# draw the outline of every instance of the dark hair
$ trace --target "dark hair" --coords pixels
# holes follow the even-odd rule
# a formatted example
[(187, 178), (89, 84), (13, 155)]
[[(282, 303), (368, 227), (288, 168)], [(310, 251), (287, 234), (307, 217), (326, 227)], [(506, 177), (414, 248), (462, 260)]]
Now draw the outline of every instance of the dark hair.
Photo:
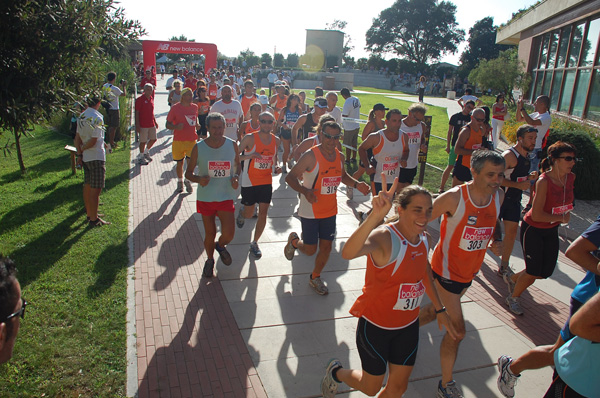
[(291, 105), (292, 99), (296, 99), (298, 102), (296, 105), (296, 109), (300, 110), (299, 109), (301, 100), (300, 101), (300, 97), (296, 94), (292, 93), (293, 94), (290, 94), (287, 100), (286, 106), (287, 110), (291, 110)]
[(500, 98), (505, 98), (504, 94), (500, 94), (496, 96), (496, 102), (498, 102)]
[[(419, 194), (427, 195), (432, 200), (432, 194), (425, 188), (419, 185), (414, 184), (403, 188), (401, 192), (396, 195), (393, 202), (397, 206), (406, 209), (411, 202), (413, 197)], [(389, 218), (388, 222), (395, 222), (399, 220), (398, 213), (393, 216)]]
[(547, 157), (543, 159), (540, 165), (542, 172), (547, 172), (553, 164), (555, 159), (560, 158), (563, 153), (573, 153), (576, 157), (577, 153), (576, 147), (571, 144), (562, 141), (558, 141), (553, 144), (547, 149)]
[(328, 113), (326, 113), (320, 117), (316, 129), (317, 134), (320, 134), (322, 131), (322, 126), (327, 122), (331, 121), (335, 122), (335, 118)]
[(341, 89), (340, 94), (345, 97), (346, 96), (350, 96), (350, 90), (346, 87), (345, 87)]
[(337, 129), (341, 134), (342, 129), (341, 127), (337, 122), (333, 121), (326, 121), (328, 122), (324, 122), (322, 126), (322, 132), (324, 132), (327, 127)]
[(205, 121), (207, 129), (208, 128), (209, 128), (212, 121), (215, 120), (221, 120), (225, 125), (225, 119), (223, 115), (219, 113), (215, 112), (213, 112), (208, 114)]
[(479, 174), (483, 168), (486, 162), (490, 162), (494, 165), (505, 165), (505, 161), (503, 157), (498, 153), (494, 151), (490, 150), (482, 149), (478, 149), (473, 152), (471, 157), (470, 164), (471, 168), (477, 173)]
[(101, 100), (102, 98), (101, 94), (97, 91), (93, 90), (95, 91), (90, 92), (85, 98), (85, 103), (86, 101), (87, 106), (92, 107), (96, 106)]
[(516, 137), (519, 138), (524, 138), (525, 134), (531, 132), (537, 132), (537, 129), (533, 126), (526, 124), (524, 124), (519, 127), (516, 132)]
[(485, 106), (484, 105), (481, 109), (485, 112), (485, 119), (484, 123), (489, 124), (490, 122), (490, 116), (491, 112), (489, 107)]
[(116, 73), (111, 71), (107, 73), (107, 81), (112, 81), (116, 79)]
[(472, 104), (474, 108), (476, 106), (475, 101), (471, 100), (467, 100), (469, 101), (465, 102), (464, 106), (468, 105), (470, 104), (471, 106)]
[(549, 108), (550, 104), (550, 98), (546, 95), (542, 95), (537, 98), (541, 103), (545, 104), (546, 108)]
[[(18, 300), (15, 281), (17, 272), (14, 262), (11, 259), (0, 254), (0, 322), (4, 322), (3, 320), (10, 315), (11, 315), (16, 305)], [(7, 322), (8, 335), (11, 336), (12, 326), (12, 322)]]
[(316, 87), (315, 88), (315, 97), (323, 97), (324, 93), (323, 88), (319, 86), (318, 86)]
[(394, 109), (390, 109), (386, 114), (386, 120), (388, 120), (390, 119), (392, 115), (397, 114), (401, 116), (402, 116), (402, 112), (398, 109), (396, 108), (392, 108)]
[(471, 95), (472, 93), (472, 89), (468, 88), (466, 89), (465, 90), (465, 94), (467, 95)]

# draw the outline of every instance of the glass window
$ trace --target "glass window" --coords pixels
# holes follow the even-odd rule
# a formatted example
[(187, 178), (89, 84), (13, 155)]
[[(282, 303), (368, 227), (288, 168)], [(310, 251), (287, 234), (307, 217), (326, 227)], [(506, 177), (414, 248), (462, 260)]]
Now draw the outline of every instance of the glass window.
[(547, 34), (543, 36), (542, 41), (542, 45), (540, 58), (538, 68), (543, 69), (545, 68), (547, 57), (548, 50), (549, 34)]
[(594, 20), (590, 22), (589, 28), (582, 54), (582, 61), (581, 66), (590, 66), (593, 64), (594, 56), (596, 51), (600, 29), (600, 18)]
[(571, 32), (571, 26), (567, 26), (563, 28), (562, 35), (560, 40), (559, 53), (558, 51), (557, 63), (556, 67), (564, 67), (566, 63), (566, 60), (569, 40)]
[(534, 38), (532, 46), (532, 50), (531, 57), (532, 55), (531, 63), (531, 65), (530, 63), (532, 69), (538, 69), (540, 49), (541, 43), (542, 41), (540, 36)]
[(549, 95), (550, 91), (550, 87), (552, 78), (552, 71), (547, 71), (545, 74), (544, 81), (544, 85), (543, 87), (540, 95)]
[(553, 68), (555, 67), (555, 63), (556, 53), (558, 44), (559, 34), (559, 30), (552, 32), (550, 36), (550, 41), (548, 57), (548, 68)]
[(591, 93), (590, 100), (586, 117), (590, 120), (597, 122), (600, 122), (600, 69), (596, 69), (594, 72), (593, 81), (591, 89)]
[(534, 71), (535, 72), (532, 72), (531, 86), (529, 91), (530, 95), (529, 101), (533, 102), (533, 98), (535, 98), (535, 94), (536, 74), (539, 74)]
[(551, 109), (556, 109), (558, 104), (559, 94), (563, 75), (563, 71), (555, 71), (554, 75), (554, 79), (552, 83), (552, 87), (550, 99), (551, 99)]
[(560, 102), (559, 111), (563, 112), (568, 113), (572, 95), (576, 73), (576, 70), (566, 71), (565, 74), (563, 90), (563, 94)]
[(573, 100), (573, 106), (572, 115), (579, 117), (582, 117), (584, 104), (586, 99), (588, 87), (591, 75), (591, 70), (589, 69), (579, 70), (579, 77), (576, 88)]
[(573, 32), (573, 36), (569, 58), (569, 62), (568, 67), (575, 67), (578, 65), (579, 55), (581, 47), (581, 43), (583, 34), (584, 33), (585, 23), (581, 23), (575, 28)]
[(542, 84), (543, 82), (544, 72), (542, 71), (537, 73), (537, 78), (535, 90), (532, 96), (532, 102), (537, 96), (541, 95)]

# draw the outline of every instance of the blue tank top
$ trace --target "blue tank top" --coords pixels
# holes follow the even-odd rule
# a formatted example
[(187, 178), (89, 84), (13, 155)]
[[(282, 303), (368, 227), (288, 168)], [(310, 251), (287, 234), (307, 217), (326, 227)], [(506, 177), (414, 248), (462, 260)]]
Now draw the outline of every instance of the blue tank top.
[(284, 125), (286, 129), (291, 130), (298, 119), (300, 115), (300, 111), (293, 112), (289, 111), (286, 107), (286, 110), (284, 116)]
[(231, 185), (231, 179), (235, 173), (235, 152), (234, 141), (229, 138), (225, 137), (225, 142), (220, 148), (212, 148), (207, 145), (204, 140), (197, 143), (198, 156), (197, 160), (198, 172), (198, 176), (210, 176), (209, 184), (204, 187), (198, 184), (197, 193), (197, 200), (205, 202), (220, 202), (228, 200), (234, 200), (237, 196), (237, 192)]

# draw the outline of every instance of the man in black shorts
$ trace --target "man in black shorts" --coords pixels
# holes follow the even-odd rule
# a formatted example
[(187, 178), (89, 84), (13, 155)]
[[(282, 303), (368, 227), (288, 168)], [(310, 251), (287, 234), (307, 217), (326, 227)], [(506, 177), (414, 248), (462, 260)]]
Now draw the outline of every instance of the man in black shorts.
[(407, 186), (412, 184), (417, 171), (419, 152), (427, 152), (427, 138), (429, 134), (429, 129), (423, 121), (427, 109), (422, 103), (414, 103), (408, 109), (408, 115), (401, 121), (400, 132), (405, 136), (409, 152), (406, 165), (400, 167), (399, 182), (399, 191)]
[(464, 126), (460, 132), (455, 147), (455, 151), (457, 158), (454, 168), (452, 187), (456, 186), (472, 180), (472, 175), (470, 169), (470, 160), (471, 156), (474, 151), (482, 148), (484, 133), (485, 111), (481, 108), (476, 108), (472, 113), (471, 118), (471, 122)]
[[(281, 141), (271, 133), (275, 118), (270, 112), (263, 112), (259, 115), (260, 129), (258, 133), (246, 134), (239, 145), (240, 158), (243, 162), (241, 185), (242, 206), (239, 211), (236, 221), (238, 227), (242, 229), (246, 218), (251, 218), (256, 203), (259, 207), (258, 216), (254, 234), (254, 239), (250, 245), (250, 251), (258, 260), (262, 255), (257, 243), (265, 228), (268, 211), (272, 195), (272, 181), (273, 165), (277, 165), (277, 149)], [(280, 166), (275, 166), (274, 173), (278, 175), (281, 171)]]
[(513, 273), (509, 265), (509, 260), (513, 249), (521, 214), (521, 200), (523, 191), (529, 188), (530, 184), (530, 180), (537, 178), (537, 172), (529, 172), (530, 168), (529, 153), (534, 149), (537, 135), (537, 129), (530, 125), (521, 125), (516, 133), (517, 144), (502, 153), (506, 163), (506, 168), (505, 177), (501, 185), (506, 188), (504, 201), (500, 210), (499, 219), (503, 219), (505, 233), (502, 254), (502, 258), (498, 274), (503, 277), (505, 281), (509, 286), (509, 293), (512, 293), (512, 289), (514, 285), (510, 278)]

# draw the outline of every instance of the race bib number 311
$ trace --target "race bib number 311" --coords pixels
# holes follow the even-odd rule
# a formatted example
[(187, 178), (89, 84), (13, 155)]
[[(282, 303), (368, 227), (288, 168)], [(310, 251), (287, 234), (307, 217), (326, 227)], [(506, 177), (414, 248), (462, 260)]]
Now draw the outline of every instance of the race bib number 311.
[(231, 161), (208, 161), (208, 170), (210, 178), (227, 178), (231, 176)]
[(459, 246), (462, 250), (469, 251), (485, 250), (494, 230), (494, 227), (486, 227), (478, 228), (466, 226), (464, 230), (460, 241)]
[(425, 288), (421, 280), (417, 283), (407, 283), (401, 284), (399, 290), (398, 299), (393, 309), (396, 310), (407, 311), (411, 311), (419, 308), (420, 304), (425, 293)]
[(338, 186), (340, 185), (341, 181), (341, 177), (324, 177), (322, 180), (321, 190), (321, 194), (323, 195), (327, 195), (336, 194)]

